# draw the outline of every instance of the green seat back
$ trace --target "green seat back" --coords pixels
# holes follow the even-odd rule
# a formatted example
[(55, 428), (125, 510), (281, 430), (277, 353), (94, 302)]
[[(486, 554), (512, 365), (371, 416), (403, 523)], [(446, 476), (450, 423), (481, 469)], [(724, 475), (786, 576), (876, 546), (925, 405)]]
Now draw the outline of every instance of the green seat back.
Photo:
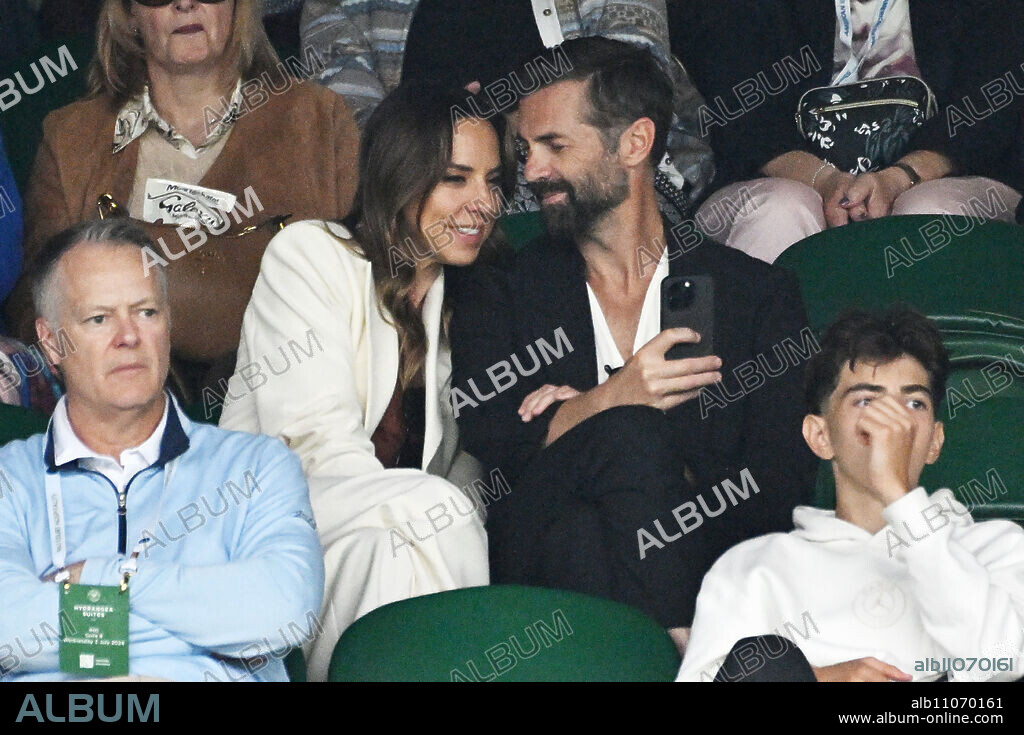
[[(929, 491), (948, 486), (977, 518), (1007, 518), (1024, 523), (1024, 253), (1024, 229), (1002, 222), (983, 222), (969, 217), (915, 216), (875, 220), (826, 231), (798, 243), (781, 255), (777, 263), (798, 273), (811, 325), (820, 333), (847, 305), (876, 310), (901, 301), (928, 315), (938, 327), (951, 356), (953, 368), (938, 416), (945, 424), (946, 443), (938, 462), (925, 468), (920, 481)], [(834, 482), (830, 463), (821, 463), (814, 503), (820, 507), (834, 507)]]
[(26, 439), (35, 434), (45, 432), (50, 418), (44, 414), (17, 406), (12, 406), (0, 403), (0, 446), (19, 439)]
[(532, 211), (505, 216), (499, 220), (499, 226), (515, 252), (522, 249), (533, 240), (545, 233), (540, 211)]
[(287, 673), (291, 682), (307, 682), (306, 671), (306, 662), (301, 648), (294, 648), (289, 652), (284, 661)]
[(1024, 228), (1004, 222), (981, 222), (973, 218), (923, 215), (886, 218), (853, 224), (819, 233), (791, 246), (775, 263), (797, 273), (812, 328), (820, 332), (847, 306), (878, 310), (900, 300), (930, 316), (1009, 315), (1024, 319)]
[(454, 590), (396, 602), (373, 611), (350, 626), (338, 642), (329, 667), (329, 681), (673, 681), (681, 660), (666, 631), (640, 611), (619, 603), (561, 590), (505, 585)]
[[(45, 432), (50, 416), (35, 411), (16, 406), (0, 404), (0, 446), (14, 440), (27, 438), (33, 434)], [(205, 417), (205, 410), (202, 404), (195, 404), (182, 407), (186, 415), (195, 422), (217, 424), (220, 411), (216, 411), (214, 416), (208, 421)]]

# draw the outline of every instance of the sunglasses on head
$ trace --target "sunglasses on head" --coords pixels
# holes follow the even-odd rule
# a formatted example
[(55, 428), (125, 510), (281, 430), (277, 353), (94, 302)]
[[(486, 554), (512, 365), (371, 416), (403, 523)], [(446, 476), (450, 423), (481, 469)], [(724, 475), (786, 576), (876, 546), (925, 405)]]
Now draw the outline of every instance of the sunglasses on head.
[[(133, 0), (138, 4), (149, 7), (162, 7), (170, 4), (175, 0)], [(204, 4), (215, 4), (225, 1), (223, 0), (197, 0)]]

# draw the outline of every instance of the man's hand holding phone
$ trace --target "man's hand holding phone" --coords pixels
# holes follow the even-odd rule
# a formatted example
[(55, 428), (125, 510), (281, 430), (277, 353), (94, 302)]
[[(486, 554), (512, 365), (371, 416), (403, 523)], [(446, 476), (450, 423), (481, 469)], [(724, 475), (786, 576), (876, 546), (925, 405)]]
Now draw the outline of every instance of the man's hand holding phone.
[[(665, 411), (681, 404), (697, 396), (701, 388), (721, 381), (721, 359), (715, 355), (667, 360), (665, 352), (676, 345), (700, 343), (700, 334), (684, 326), (663, 330), (634, 354), (623, 367), (601, 384), (588, 391), (574, 395), (563, 402), (548, 425), (545, 447), (584, 420), (600, 412), (617, 406), (646, 405)], [(537, 407), (544, 407), (575, 390), (566, 386), (545, 386), (527, 397), (520, 409), (520, 415), (524, 422), (537, 415)]]
[(610, 406), (623, 405), (647, 405), (664, 411), (675, 407), (697, 396), (701, 388), (721, 381), (721, 359), (715, 355), (685, 359), (666, 359), (665, 353), (676, 344), (699, 343), (701, 337), (694, 330), (684, 327), (664, 330), (634, 354), (617, 373), (609, 377), (605, 385)]

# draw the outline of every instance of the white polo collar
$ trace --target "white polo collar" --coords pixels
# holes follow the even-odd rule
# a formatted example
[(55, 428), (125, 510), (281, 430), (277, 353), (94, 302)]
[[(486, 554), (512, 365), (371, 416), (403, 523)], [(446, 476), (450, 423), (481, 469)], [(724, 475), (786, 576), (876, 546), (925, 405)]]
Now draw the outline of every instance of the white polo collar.
[(156, 428), (148, 438), (138, 446), (124, 450), (118, 458), (98, 454), (84, 444), (74, 431), (69, 419), (67, 409), (67, 396), (62, 397), (55, 408), (52, 424), (55, 464), (59, 466), (78, 460), (85, 460), (90, 464), (97, 462), (112, 461), (125, 468), (131, 466), (141, 470), (157, 462), (160, 455), (161, 443), (167, 423), (168, 413), (170, 407), (169, 400), (165, 392), (165, 403), (162, 417)]

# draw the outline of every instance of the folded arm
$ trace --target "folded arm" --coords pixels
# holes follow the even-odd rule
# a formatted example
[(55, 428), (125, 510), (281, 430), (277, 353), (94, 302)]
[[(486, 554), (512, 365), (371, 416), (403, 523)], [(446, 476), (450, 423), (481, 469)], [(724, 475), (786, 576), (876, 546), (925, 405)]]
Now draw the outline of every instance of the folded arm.
[[(324, 568), (319, 538), (309, 519), (313, 518), (299, 461), (279, 444), (271, 451), (264, 449), (259, 467), (254, 472), (257, 487), (246, 502), (242, 527), (230, 552), (230, 562), (204, 565), (163, 561), (156, 558), (139, 558), (138, 571), (130, 580), (131, 612), (187, 642), (225, 656), (249, 657), (302, 644), (295, 631), (314, 632), (311, 622), (318, 615), (323, 594)], [(95, 575), (94, 584), (116, 584), (120, 578), (118, 558), (110, 558), (93, 567), (93, 560), (88, 561), (82, 578)]]
[[(0, 521), (0, 596), (3, 612), (0, 616), (0, 677), (16, 672), (53, 671), (58, 669), (59, 618), (59, 585), (40, 581), (28, 548), (27, 530), (24, 526), (24, 514), (14, 496), (15, 487), (0, 486)], [(37, 650), (38, 654), (29, 657), (25, 652)]]

